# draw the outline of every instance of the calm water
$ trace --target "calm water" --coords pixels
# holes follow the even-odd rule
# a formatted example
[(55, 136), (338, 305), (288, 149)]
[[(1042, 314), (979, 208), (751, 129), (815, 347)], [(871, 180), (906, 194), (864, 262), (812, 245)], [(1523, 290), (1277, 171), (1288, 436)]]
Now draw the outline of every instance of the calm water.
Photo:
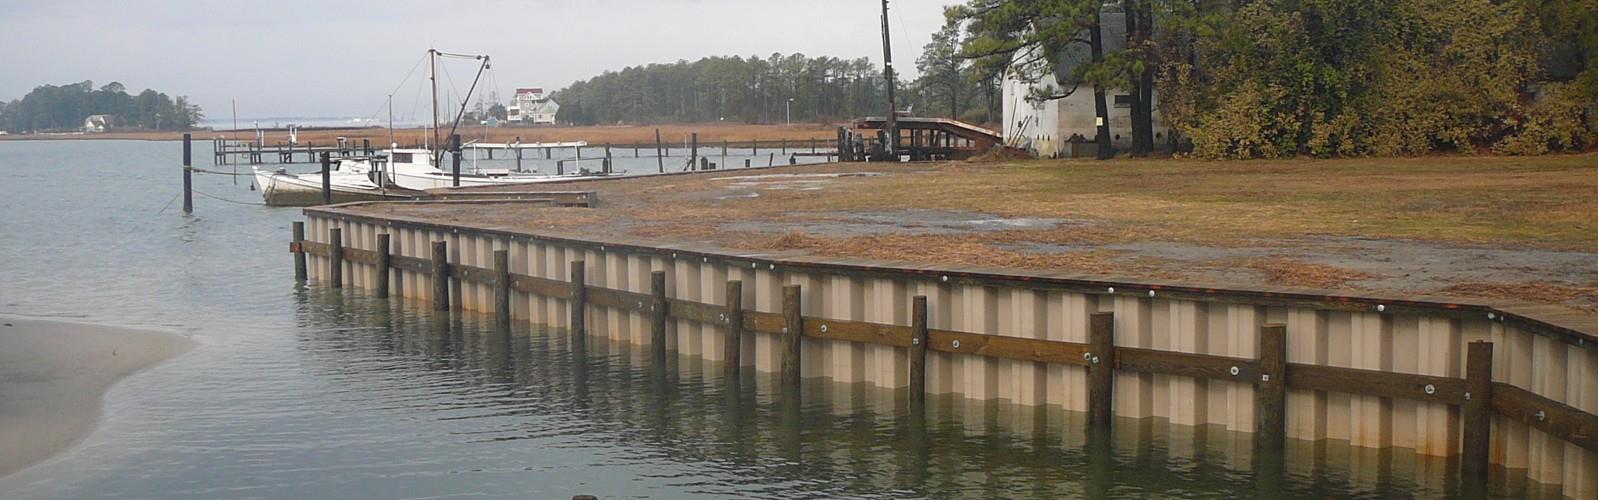
[[(908, 417), (901, 394), (811, 381), (801, 402), (783, 401), (751, 381), (735, 392), (695, 363), (655, 367), (629, 350), (590, 341), (590, 352), (573, 357), (563, 336), (527, 327), (501, 333), (480, 316), (436, 317), (423, 307), (294, 285), (285, 241), (300, 210), (239, 204), (198, 196), (194, 216), (180, 213), (178, 142), (0, 142), (0, 312), (162, 328), (193, 336), (201, 346), (188, 354), (126, 380), (108, 394), (104, 422), (81, 445), (40, 466), (0, 480), (0, 498), (169, 497), (412, 497), (467, 496), (565, 498), (580, 492), (609, 497), (745, 497), (790, 498), (883, 497), (1429, 497), (1449, 494), (1448, 479), (1397, 453), (1369, 458), (1346, 450), (1310, 449), (1282, 472), (1248, 455), (1247, 436), (1168, 430), (1163, 424), (1121, 425), (1114, 437), (1086, 438), (1077, 415), (933, 400), (924, 419)], [(260, 197), (227, 177), (200, 175), (195, 189), (221, 198), (254, 203)], [(1372, 472), (1348, 464), (1381, 461), (1397, 472)], [(209, 142), (200, 141), (195, 156), (208, 160)]]

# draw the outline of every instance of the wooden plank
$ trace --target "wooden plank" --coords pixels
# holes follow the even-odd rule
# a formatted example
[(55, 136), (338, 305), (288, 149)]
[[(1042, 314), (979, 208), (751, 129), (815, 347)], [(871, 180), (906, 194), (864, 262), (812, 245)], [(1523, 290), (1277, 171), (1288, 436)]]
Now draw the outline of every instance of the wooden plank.
[(793, 396), (798, 396), (801, 376), (800, 360), (801, 352), (801, 334), (804, 330), (804, 319), (801, 313), (801, 291), (799, 285), (786, 285), (783, 289), (783, 306), (784, 327), (782, 331), (783, 347), (781, 369), (781, 380), (786, 392), (791, 391)]
[(1111, 312), (1098, 312), (1090, 315), (1089, 336), (1089, 350), (1085, 352), (1088, 364), (1089, 406), (1089, 425), (1098, 428), (1108, 428), (1113, 420), (1113, 393), (1114, 371), (1113, 354), (1115, 349), (1114, 342), (1114, 318)]
[(781, 334), (785, 325), (785, 317), (780, 313), (769, 313), (757, 311), (745, 311), (743, 319), (745, 331), (767, 333)]
[(1598, 415), (1593, 415), (1513, 385), (1496, 382), (1492, 384), (1491, 408), (1497, 413), (1593, 452), (1598, 452)]
[(1260, 373), (1255, 391), (1257, 427), (1255, 437), (1256, 446), (1261, 453), (1270, 454), (1280, 453), (1285, 447), (1287, 385), (1289, 381), (1287, 367), (1286, 327), (1282, 324), (1267, 324), (1260, 327), (1257, 343)]
[(635, 293), (623, 290), (618, 290), (599, 287), (586, 287), (588, 305), (594, 306), (636, 311), (648, 311), (653, 298), (649, 295)]
[(1287, 366), (1287, 383), (1290, 388), (1328, 391), (1458, 405), (1464, 403), (1465, 380), (1446, 377), (1388, 372), (1349, 368), (1290, 363)]
[[(1080, 365), (1085, 366), (1089, 363), (1082, 355), (1088, 351), (1087, 344), (941, 330), (930, 330), (928, 348), (935, 351), (957, 353), (1034, 362)], [(908, 327), (902, 327), (907, 341), (914, 334)], [(910, 345), (906, 340), (903, 345)]]
[(390, 265), (394, 268), (400, 269), (410, 272), (426, 274), (431, 274), (432, 268), (430, 259), (397, 255), (390, 255)]
[(669, 307), (669, 313), (672, 318), (682, 319), (707, 323), (724, 323), (724, 310), (718, 306), (680, 299), (672, 298), (668, 299)]
[(1250, 384), (1257, 380), (1260, 370), (1258, 363), (1251, 359), (1137, 348), (1117, 347), (1116, 352), (1116, 368), (1121, 370), (1181, 376), (1202, 379), (1223, 380)]
[(908, 327), (864, 322), (827, 319), (806, 318), (803, 336), (898, 347), (909, 347), (913, 331)]
[(512, 275), (512, 285), (516, 290), (539, 296), (564, 300), (569, 300), (571, 296), (571, 288), (569, 282), (538, 277), (522, 275)]
[(1490, 451), (1492, 384), (1492, 365), (1493, 343), (1475, 340), (1468, 345), (1466, 365), (1466, 399), (1462, 408), (1463, 442), (1461, 453), (1461, 477), (1487, 477), (1490, 460)]

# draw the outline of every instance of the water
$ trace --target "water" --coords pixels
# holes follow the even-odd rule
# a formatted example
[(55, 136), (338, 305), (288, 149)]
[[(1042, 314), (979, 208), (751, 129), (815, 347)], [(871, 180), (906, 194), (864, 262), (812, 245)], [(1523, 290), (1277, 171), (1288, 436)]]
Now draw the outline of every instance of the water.
[[(582, 492), (608, 497), (902, 498), (925, 497), (1430, 497), (1452, 493), (1440, 470), (1397, 452), (1372, 456), (1330, 446), (1297, 451), (1284, 472), (1248, 455), (1247, 436), (1167, 428), (1162, 422), (1120, 423), (1115, 438), (1087, 438), (1076, 414), (933, 399), (923, 419), (909, 417), (902, 394), (811, 380), (802, 401), (785, 401), (751, 379), (735, 391), (717, 378), (718, 368), (685, 361), (658, 368), (630, 350), (594, 341), (586, 355), (572, 356), (564, 336), (525, 326), (503, 334), (480, 316), (436, 317), (424, 306), (294, 285), (286, 240), (301, 210), (238, 204), (197, 196), (195, 215), (181, 214), (176, 142), (0, 142), (0, 312), (169, 329), (197, 339), (196, 350), (118, 384), (107, 396), (104, 420), (80, 445), (37, 467), (0, 480), (0, 498), (193, 497), (348, 498), (464, 496), (563, 498)], [(229, 177), (197, 175), (197, 191), (252, 204), (260, 197)], [(195, 157), (208, 158), (209, 143), (201, 140)], [(1395, 471), (1369, 472), (1369, 462)]]

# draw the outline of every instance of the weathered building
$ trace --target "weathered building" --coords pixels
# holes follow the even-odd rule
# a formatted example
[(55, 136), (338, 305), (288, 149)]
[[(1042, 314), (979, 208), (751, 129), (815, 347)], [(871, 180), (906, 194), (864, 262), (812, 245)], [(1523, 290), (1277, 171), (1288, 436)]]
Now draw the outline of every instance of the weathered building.
[(553, 124), (560, 105), (554, 101), (546, 94), (542, 88), (517, 88), (512, 104), (507, 109), (507, 121), (512, 123)]

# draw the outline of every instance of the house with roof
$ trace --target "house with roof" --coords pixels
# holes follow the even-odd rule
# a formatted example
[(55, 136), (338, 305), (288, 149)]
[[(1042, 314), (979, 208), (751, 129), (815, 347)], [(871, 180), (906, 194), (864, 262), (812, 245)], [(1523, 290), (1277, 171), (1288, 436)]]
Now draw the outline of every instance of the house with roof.
[(511, 104), (507, 109), (507, 121), (511, 123), (540, 124), (554, 124), (560, 105), (548, 97), (543, 88), (533, 87), (535, 88), (517, 88)]

